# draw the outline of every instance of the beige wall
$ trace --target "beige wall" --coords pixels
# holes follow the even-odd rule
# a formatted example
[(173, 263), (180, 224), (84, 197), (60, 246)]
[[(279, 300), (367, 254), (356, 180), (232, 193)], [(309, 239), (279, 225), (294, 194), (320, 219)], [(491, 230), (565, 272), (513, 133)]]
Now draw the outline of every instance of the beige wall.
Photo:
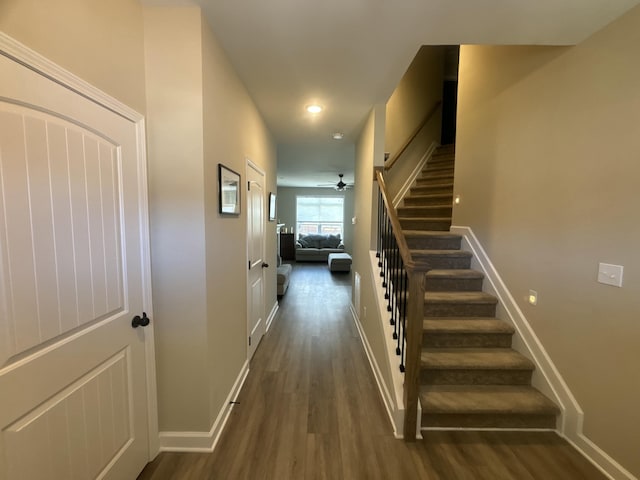
[(354, 243), (352, 219), (354, 215), (354, 194), (352, 188), (343, 192), (338, 192), (333, 189), (327, 188), (307, 188), (285, 187), (279, 187), (277, 193), (277, 208), (278, 222), (286, 224), (286, 229), (296, 228), (296, 196), (300, 195), (335, 196), (344, 198), (344, 233), (343, 238), (346, 252), (353, 252), (353, 247)]
[(246, 90), (217, 41), (207, 22), (202, 18), (203, 95), (204, 166), (206, 248), (208, 361), (206, 370), (210, 391), (210, 420), (214, 420), (225, 404), (228, 395), (247, 356), (247, 212), (246, 189), (242, 188), (241, 217), (221, 217), (218, 212), (218, 162), (241, 174), (241, 184), (246, 186), (248, 158), (265, 173), (265, 244), (266, 262), (273, 267), (265, 270), (265, 321), (276, 301), (276, 224), (266, 221), (268, 209), (268, 192), (276, 192), (276, 150), (270, 134)]
[[(354, 243), (352, 271), (361, 275), (361, 285), (360, 310), (357, 314), (388, 390), (393, 391), (390, 368), (388, 362), (381, 316), (378, 306), (374, 282), (379, 281), (379, 276), (371, 270), (370, 250), (375, 250), (375, 230), (377, 223), (377, 186), (373, 179), (374, 166), (381, 166), (384, 161), (384, 105), (379, 105), (372, 110), (359, 137), (356, 148), (355, 183), (355, 215), (357, 222), (354, 228)], [(357, 289), (353, 288), (351, 292), (355, 295)]]
[[(640, 7), (634, 10), (574, 48), (463, 46), (461, 54), (455, 189), (463, 201), (454, 211), (454, 224), (471, 226), (585, 413), (584, 434), (636, 476), (640, 475), (640, 458), (637, 451), (640, 440), (640, 386), (638, 370), (640, 363), (640, 253), (639, 191), (640, 114)], [(625, 266), (623, 289), (595, 282), (599, 261)], [(538, 306), (529, 306), (525, 300), (529, 289), (538, 290)]]
[(202, 52), (199, 8), (147, 8), (144, 15), (148, 117), (147, 121), (151, 252), (160, 430), (179, 431), (203, 431), (209, 428), (209, 419), (206, 365), (207, 359), (206, 324), (207, 306), (205, 261), (206, 257), (203, 148)]
[(22, 0), (1, 0), (0, 5), (0, 30), (141, 113), (145, 113), (144, 44), (142, 24), (142, 5), (136, 0), (87, 1), (83, 0), (28, 1)]
[[(265, 172), (265, 194), (275, 190), (275, 146), (256, 108), (216, 40), (198, 7), (149, 7), (145, 11), (149, 162), (153, 288), (156, 325), (160, 431), (208, 431), (221, 410), (246, 360), (247, 352), (247, 223), (246, 192), (242, 189), (240, 217), (219, 216), (217, 185), (219, 161), (240, 174), (244, 185), (247, 157)], [(276, 301), (275, 268), (266, 270), (266, 301), (265, 320)], [(275, 265), (275, 225), (267, 222), (266, 241), (267, 262)]]
[[(394, 156), (437, 103), (442, 101), (444, 60), (445, 47), (422, 46), (387, 103), (386, 110), (385, 150)], [(440, 143), (442, 112), (440, 107), (414, 142), (386, 174), (385, 179), (392, 197), (399, 191), (432, 142)]]

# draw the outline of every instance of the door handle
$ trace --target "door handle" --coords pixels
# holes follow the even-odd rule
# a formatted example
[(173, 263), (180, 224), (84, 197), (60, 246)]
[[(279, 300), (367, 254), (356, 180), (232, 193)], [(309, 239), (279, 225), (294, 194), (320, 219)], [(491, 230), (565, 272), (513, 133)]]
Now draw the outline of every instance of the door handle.
[(264, 262), (262, 264), (262, 268), (268, 268), (269, 266), (269, 264)]
[(131, 324), (133, 328), (136, 328), (140, 326), (144, 327), (148, 325), (149, 325), (150, 321), (149, 316), (148, 318), (146, 312), (143, 312), (142, 317), (136, 315), (132, 320)]

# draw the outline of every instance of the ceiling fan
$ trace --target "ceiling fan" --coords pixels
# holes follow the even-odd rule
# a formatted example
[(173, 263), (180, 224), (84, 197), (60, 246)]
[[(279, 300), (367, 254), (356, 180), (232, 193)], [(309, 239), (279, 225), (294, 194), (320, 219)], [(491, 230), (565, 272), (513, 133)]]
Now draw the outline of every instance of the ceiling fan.
[(343, 181), (343, 178), (344, 174), (340, 173), (339, 175), (338, 173), (339, 179), (339, 180), (336, 184), (330, 183), (332, 184), (322, 184), (317, 186), (324, 187), (333, 187), (335, 190), (340, 191), (345, 191), (345, 190), (353, 187), (353, 184), (348, 184)]

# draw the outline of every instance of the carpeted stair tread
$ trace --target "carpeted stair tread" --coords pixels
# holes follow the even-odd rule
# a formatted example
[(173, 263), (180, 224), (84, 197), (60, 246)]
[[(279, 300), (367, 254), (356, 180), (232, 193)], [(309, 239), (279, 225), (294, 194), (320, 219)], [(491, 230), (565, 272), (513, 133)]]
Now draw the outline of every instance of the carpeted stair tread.
[(445, 278), (458, 278), (471, 279), (484, 278), (484, 274), (476, 270), (468, 269), (433, 269), (426, 273), (426, 277)]
[(451, 217), (435, 217), (413, 216), (404, 216), (398, 217), (402, 228), (403, 229), (423, 229), (431, 231), (449, 231), (451, 223)]
[(449, 232), (432, 231), (414, 230), (403, 230), (403, 234), (407, 237), (433, 237), (455, 239), (461, 239), (461, 235), (449, 233)]
[(445, 256), (443, 255), (452, 256), (472, 256), (471, 252), (465, 250), (449, 249), (412, 249), (412, 255), (419, 255), (426, 256), (424, 255)]
[(417, 191), (426, 190), (440, 187), (445, 188), (453, 188), (453, 181), (448, 181), (444, 180), (440, 182), (427, 185), (419, 185), (412, 187), (411, 186), (411, 191)]
[(416, 179), (418, 182), (432, 179), (433, 180), (440, 180), (444, 183), (449, 181), (453, 182), (454, 176), (453, 172), (429, 172), (426, 174), (424, 174)]
[(451, 204), (444, 203), (442, 204), (420, 206), (414, 205), (410, 206), (400, 207), (397, 210), (399, 217), (405, 217), (418, 218), (431, 215), (448, 215), (447, 220), (450, 220), (450, 215), (452, 207)]
[(410, 248), (412, 257), (416, 264), (422, 266), (426, 269), (469, 269), (472, 257), (472, 253), (464, 250), (431, 250)]
[(447, 173), (454, 174), (455, 168), (453, 162), (450, 165), (444, 164), (428, 165), (421, 170), (422, 176), (434, 174)]
[(485, 292), (425, 292), (425, 303), (463, 303), (486, 304), (496, 304), (498, 299), (494, 296)]
[(498, 415), (519, 414), (542, 415), (557, 415), (559, 411), (558, 407), (540, 392), (532, 387), (528, 386), (479, 385), (435, 385), (431, 386), (422, 386), (420, 393), (420, 399), (423, 411), (430, 413), (462, 414), (483, 414)]
[(435, 221), (450, 222), (452, 218), (448, 217), (431, 217), (419, 216), (413, 217), (399, 216), (398, 218), (401, 222), (404, 220), (416, 220), (431, 221)]
[(452, 195), (453, 191), (453, 183), (449, 183), (445, 184), (437, 183), (439, 184), (419, 185), (415, 185), (410, 188), (410, 197), (418, 196), (422, 196), (434, 194), (447, 194)]
[(406, 207), (406, 202), (409, 201), (413, 203), (416, 202), (429, 202), (433, 200), (440, 200), (444, 203), (450, 203), (447, 201), (453, 197), (452, 193), (430, 193), (432, 194), (412, 195), (405, 197), (404, 201)]
[(511, 325), (501, 320), (494, 318), (445, 318), (440, 319), (428, 318), (423, 320), (423, 329), (428, 334), (448, 334), (471, 333), (488, 334), (492, 333), (501, 334), (512, 334), (516, 331)]
[(431, 348), (422, 350), (421, 357), (421, 364), (423, 369), (490, 370), (534, 370), (534, 365), (530, 360), (514, 350), (509, 348)]
[(404, 230), (403, 233), (410, 249), (414, 250), (435, 249), (459, 249), (461, 244), (461, 236), (449, 233), (448, 231), (405, 230)]

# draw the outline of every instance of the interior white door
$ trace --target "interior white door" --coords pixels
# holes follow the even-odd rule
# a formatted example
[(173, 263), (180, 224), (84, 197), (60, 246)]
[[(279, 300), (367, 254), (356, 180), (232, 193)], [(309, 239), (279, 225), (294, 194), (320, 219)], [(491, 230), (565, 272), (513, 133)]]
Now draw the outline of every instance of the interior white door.
[(145, 274), (145, 233), (141, 226), (140, 160), (134, 123), (0, 54), (0, 479), (46, 479), (135, 478), (149, 458), (145, 345), (145, 328), (132, 328), (132, 316), (142, 315)]
[(247, 216), (248, 220), (248, 257), (249, 261), (248, 290), (249, 303), (248, 307), (248, 359), (251, 359), (265, 331), (266, 322), (265, 317), (264, 275), (264, 269), (268, 267), (264, 257), (265, 249), (264, 233), (265, 223), (265, 203), (264, 174), (255, 167), (252, 163), (248, 162), (247, 170), (248, 182), (247, 202), (248, 206)]

